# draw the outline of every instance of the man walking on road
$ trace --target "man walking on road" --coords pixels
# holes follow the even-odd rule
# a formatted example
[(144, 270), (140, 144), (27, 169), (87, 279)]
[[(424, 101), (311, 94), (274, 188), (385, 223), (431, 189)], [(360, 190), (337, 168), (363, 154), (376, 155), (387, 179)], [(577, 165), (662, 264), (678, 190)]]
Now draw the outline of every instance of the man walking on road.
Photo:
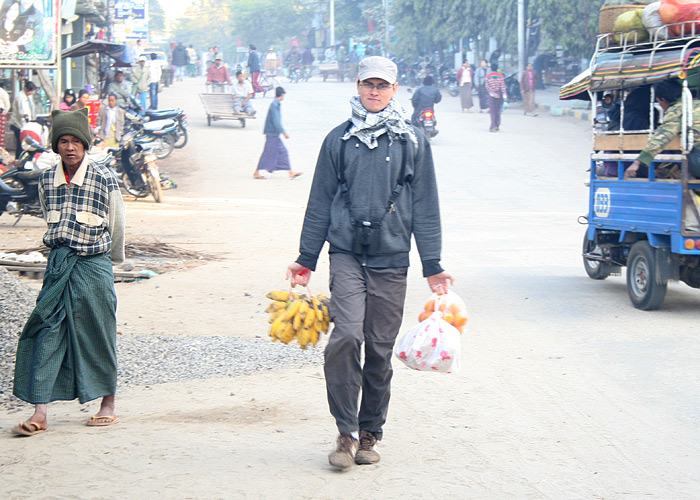
[(303, 174), (291, 169), (288, 151), (279, 136), (283, 135), (285, 139), (289, 139), (289, 135), (282, 125), (281, 116), (281, 102), (285, 96), (285, 90), (281, 87), (275, 88), (276, 97), (270, 105), (266, 119), (263, 133), (265, 134), (266, 138), (265, 146), (257, 167), (252, 178), (263, 180), (267, 178), (258, 172), (262, 169), (271, 173), (278, 170), (287, 171), (290, 179), (293, 179)]
[(479, 99), (479, 112), (482, 113), (486, 109), (488, 109), (488, 94), (486, 90), (485, 83), (487, 74), (489, 73), (488, 68), (488, 64), (486, 60), (482, 60), (480, 64), (479, 68), (476, 69), (475, 76), (475, 82), (477, 86), (478, 95)]
[(489, 131), (492, 132), (498, 132), (500, 129), (502, 108), (507, 99), (507, 95), (504, 77), (498, 70), (497, 64), (491, 67), (492, 71), (486, 77), (485, 87), (489, 97), (489, 109), (491, 121)]
[(52, 116), (51, 146), (60, 156), (58, 163), (43, 173), (39, 180), (39, 195), (42, 211), (49, 226), (42, 241), (51, 249), (42, 288), (37, 298), (37, 303), (22, 332), (17, 347), (13, 395), (35, 406), (35, 412), (28, 420), (17, 425), (12, 431), (17, 435), (30, 436), (47, 430), (47, 405), (53, 401), (78, 399), (82, 403), (102, 397), (100, 411), (86, 422), (88, 426), (106, 426), (116, 423), (115, 400), (117, 377), (116, 336), (116, 302), (112, 264), (124, 260), (125, 211), (117, 180), (110, 171), (93, 162), (85, 153), (92, 143), (87, 108), (76, 111), (53, 111)]
[[(358, 68), (357, 95), (351, 99), (352, 117), (332, 130), (325, 138), (319, 154), (302, 230), (299, 258), (286, 269), (292, 285), (307, 285), (325, 241), (330, 243), (330, 262), (331, 316), (335, 326), (324, 354), (328, 404), (339, 431), (336, 449), (329, 456), (329, 464), (344, 471), (354, 464), (373, 464), (381, 460), (375, 445), (382, 437), (389, 405), (392, 349), (402, 321), (411, 234), (415, 237), (423, 267), (423, 272), (432, 291), (445, 290), (454, 278), (440, 267), (441, 229), (436, 180), (429, 143), (424, 135), (411, 126), (405, 111), (394, 98), (397, 91), (397, 66), (388, 59), (374, 55), (361, 61)], [(361, 365), (361, 349), (364, 342), (365, 362)]]
[(256, 51), (256, 47), (252, 43), (249, 47), (249, 54), (248, 58), (247, 63), (251, 77), (254, 92), (262, 92), (264, 89), (259, 85), (258, 80), (261, 70), (259, 57)]

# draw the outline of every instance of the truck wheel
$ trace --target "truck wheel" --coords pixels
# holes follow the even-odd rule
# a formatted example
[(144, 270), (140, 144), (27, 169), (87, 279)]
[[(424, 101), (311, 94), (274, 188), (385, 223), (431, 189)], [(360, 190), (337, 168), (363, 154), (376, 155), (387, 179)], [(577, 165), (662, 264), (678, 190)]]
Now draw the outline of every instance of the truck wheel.
[(647, 241), (638, 241), (632, 247), (629, 254), (627, 262), (627, 287), (629, 296), (632, 303), (636, 308), (643, 310), (654, 310), (659, 308), (663, 302), (667, 291), (667, 281), (660, 283), (657, 281), (656, 270), (656, 252)]
[[(584, 268), (587, 274), (591, 279), (600, 280), (607, 278), (610, 274), (610, 265), (600, 261), (589, 259), (583, 257)], [(593, 254), (602, 256), (602, 252), (595, 242), (588, 239), (587, 231), (585, 232), (583, 242), (583, 254)]]

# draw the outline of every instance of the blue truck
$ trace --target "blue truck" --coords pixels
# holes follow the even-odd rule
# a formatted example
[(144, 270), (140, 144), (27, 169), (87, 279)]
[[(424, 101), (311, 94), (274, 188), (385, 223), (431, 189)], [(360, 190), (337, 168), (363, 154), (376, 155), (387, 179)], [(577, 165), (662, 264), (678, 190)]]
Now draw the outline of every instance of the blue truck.
[[(695, 35), (695, 27), (687, 27), (677, 39), (655, 34), (650, 41), (638, 42), (633, 34), (600, 35), (589, 69), (561, 88), (560, 99), (591, 99), (594, 134), (590, 165), (588, 214), (582, 218), (588, 226), (584, 234), (582, 253), (584, 268), (590, 279), (602, 280), (626, 267), (627, 290), (632, 304), (641, 310), (653, 310), (662, 307), (669, 281), (681, 281), (694, 288), (700, 287), (700, 181), (689, 174), (685, 155), (693, 148), (693, 100), (700, 89), (698, 70), (700, 66), (700, 37)], [(683, 83), (683, 112), (681, 133), (665, 146), (664, 151), (656, 156), (644, 177), (625, 178), (625, 171), (639, 155), (663, 118), (662, 109), (655, 105), (654, 83), (673, 78)], [(637, 113), (637, 128), (625, 130), (633, 113)], [(649, 99), (646, 107), (639, 105), (640, 94)], [(637, 102), (630, 103), (633, 93)]]

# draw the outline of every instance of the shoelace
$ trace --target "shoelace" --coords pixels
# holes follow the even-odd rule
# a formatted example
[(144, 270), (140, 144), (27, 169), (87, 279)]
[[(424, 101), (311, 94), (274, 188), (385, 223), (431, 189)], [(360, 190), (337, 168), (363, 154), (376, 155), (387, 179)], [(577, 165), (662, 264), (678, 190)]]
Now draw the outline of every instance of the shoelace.
[(359, 442), (359, 448), (363, 450), (371, 450), (374, 444), (375, 440), (376, 439), (370, 436), (361, 436)]

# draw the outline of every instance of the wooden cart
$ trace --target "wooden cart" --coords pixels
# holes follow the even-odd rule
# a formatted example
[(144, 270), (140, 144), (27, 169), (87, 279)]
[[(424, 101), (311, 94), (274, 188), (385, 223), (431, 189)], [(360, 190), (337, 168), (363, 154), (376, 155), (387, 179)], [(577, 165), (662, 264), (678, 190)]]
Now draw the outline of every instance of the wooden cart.
[(200, 93), (199, 95), (205, 109), (207, 116), (207, 125), (210, 126), (212, 121), (221, 120), (236, 120), (240, 121), (242, 127), (246, 127), (246, 119), (254, 119), (255, 117), (247, 114), (234, 111), (234, 101), (231, 93)]
[(337, 77), (338, 81), (342, 82), (347, 77), (349, 77), (349, 73), (348, 68), (344, 65), (343, 65), (336, 62), (332, 63), (321, 63), (319, 66), (319, 70), (322, 76), (324, 83), (328, 77), (333, 76)]

